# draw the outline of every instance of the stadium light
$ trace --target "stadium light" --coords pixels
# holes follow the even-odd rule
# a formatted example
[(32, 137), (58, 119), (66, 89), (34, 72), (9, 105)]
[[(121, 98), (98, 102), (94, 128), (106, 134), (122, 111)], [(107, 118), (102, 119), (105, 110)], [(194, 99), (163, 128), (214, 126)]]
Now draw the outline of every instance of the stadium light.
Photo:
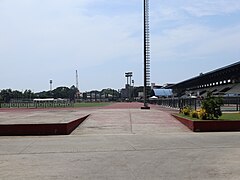
[[(128, 89), (128, 97), (130, 101), (131, 95), (131, 83), (132, 83), (131, 78), (133, 74), (132, 72), (126, 72), (125, 75), (125, 77), (127, 77), (127, 84), (128, 86), (125, 87)], [(128, 80), (129, 77), (130, 79), (130, 81), (129, 81)], [(128, 82), (130, 82), (130, 84), (128, 83)]]
[(143, 109), (150, 109), (150, 108), (147, 103), (147, 87), (150, 86), (150, 38), (149, 21), (149, 0), (144, 0), (144, 106), (140, 108)]

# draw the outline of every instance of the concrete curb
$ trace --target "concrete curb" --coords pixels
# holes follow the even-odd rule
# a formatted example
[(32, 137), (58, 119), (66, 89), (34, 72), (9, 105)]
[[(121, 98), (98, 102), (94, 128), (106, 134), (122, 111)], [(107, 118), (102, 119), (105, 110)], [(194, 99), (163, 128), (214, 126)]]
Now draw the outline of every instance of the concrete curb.
[(212, 132), (229, 131), (240, 131), (240, 120), (238, 121), (232, 121), (214, 120), (209, 120), (193, 121), (182, 117), (176, 116), (178, 115), (171, 114), (171, 115), (194, 132)]

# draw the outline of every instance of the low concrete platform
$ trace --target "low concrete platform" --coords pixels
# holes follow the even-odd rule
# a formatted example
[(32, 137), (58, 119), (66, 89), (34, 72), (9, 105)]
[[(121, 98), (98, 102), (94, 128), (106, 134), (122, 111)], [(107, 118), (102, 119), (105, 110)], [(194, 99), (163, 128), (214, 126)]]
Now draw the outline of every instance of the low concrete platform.
[(2, 111), (0, 110), (0, 125), (5, 124), (40, 124), (61, 123), (67, 123), (71, 121), (87, 115), (90, 113), (86, 111), (80, 111), (72, 109), (68, 110), (62, 109), (44, 109), (40, 110), (32, 109), (23, 109), (25, 110), (18, 109), (14, 109)]
[(89, 114), (73, 110), (69, 111), (63, 110), (43, 110), (39, 111), (35, 110), (24, 110), (24, 111), (12, 109), (7, 111), (0, 111), (0, 135), (8, 136), (15, 135), (65, 135), (69, 134), (81, 123), (89, 116)]

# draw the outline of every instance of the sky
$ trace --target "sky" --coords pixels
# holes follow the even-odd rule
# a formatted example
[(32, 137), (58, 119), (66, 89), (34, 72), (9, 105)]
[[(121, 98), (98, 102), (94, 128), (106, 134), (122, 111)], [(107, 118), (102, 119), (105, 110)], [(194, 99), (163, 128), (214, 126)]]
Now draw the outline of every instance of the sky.
[[(10, 88), (16, 90), (21, 90), (29, 89), (35, 92), (49, 90), (49, 81), (53, 79), (53, 88), (61, 86), (71, 86), (76, 84), (76, 70), (78, 71), (79, 85), (80, 91), (99, 90), (106, 88), (122, 89), (126, 83), (125, 72), (132, 71), (136, 86), (143, 85), (143, 0), (20, 0), (0, 0), (0, 89)], [(203, 73), (240, 61), (240, 0), (150, 0), (150, 30), (151, 52), (151, 81), (158, 84), (177, 83)]]

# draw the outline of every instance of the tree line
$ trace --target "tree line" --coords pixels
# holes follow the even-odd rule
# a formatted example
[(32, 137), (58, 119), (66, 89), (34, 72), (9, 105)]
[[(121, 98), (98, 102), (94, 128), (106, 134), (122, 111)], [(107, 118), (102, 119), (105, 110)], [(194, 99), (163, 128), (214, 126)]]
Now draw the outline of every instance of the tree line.
[(55, 89), (51, 91), (45, 91), (34, 93), (33, 91), (29, 90), (21, 91), (9, 89), (4, 89), (0, 91), (0, 102), (4, 103), (8, 103), (12, 101), (10, 100), (25, 102), (23, 101), (27, 102), (30, 101), (35, 98), (57, 98), (70, 99), (70, 101), (74, 101), (76, 97), (78, 90), (75, 86), (68, 87), (64, 87), (64, 86), (62, 87), (58, 87)]
[[(98, 94), (103, 95), (111, 100), (120, 100), (121, 98), (121, 92), (110, 88), (100, 90), (100, 91), (95, 90), (87, 92), (83, 92), (81, 98), (79, 92), (79, 91), (74, 85), (70, 87), (66, 87), (64, 86), (58, 87), (51, 91), (44, 91), (35, 93), (31, 90), (27, 89), (23, 91), (8, 89), (6, 89), (0, 90), (0, 103), (8, 103), (12, 101), (17, 102), (27, 102), (31, 101), (36, 98), (53, 98), (58, 99), (56, 98), (68, 99), (71, 101), (75, 101), (77, 97), (77, 99), (81, 99), (83, 100), (88, 99), (89, 95), (89, 94), (94, 96)], [(134, 97), (138, 97), (138, 92), (143, 92), (143, 88), (142, 86), (140, 87), (135, 87), (132, 89), (131, 96)], [(147, 90), (149, 95), (150, 94), (151, 94), (150, 86)]]
[(28, 90), (21, 91), (17, 90), (7, 89), (0, 90), (0, 103), (9, 103), (13, 101), (16, 102), (27, 102), (31, 101), (36, 98), (53, 98), (58, 99), (56, 98), (68, 99), (71, 101), (75, 101), (75, 100), (80, 98), (84, 100), (84, 99), (88, 97), (87, 95), (90, 94), (94, 94), (109, 95), (115, 97), (115, 98), (120, 97), (120, 93), (116, 90), (110, 88), (106, 89), (103, 89), (100, 91), (95, 90), (87, 92), (82, 93), (82, 97), (80, 97), (79, 91), (74, 85), (69, 88), (64, 86), (58, 87), (51, 91), (45, 91), (34, 93), (33, 91), (26, 89)]

